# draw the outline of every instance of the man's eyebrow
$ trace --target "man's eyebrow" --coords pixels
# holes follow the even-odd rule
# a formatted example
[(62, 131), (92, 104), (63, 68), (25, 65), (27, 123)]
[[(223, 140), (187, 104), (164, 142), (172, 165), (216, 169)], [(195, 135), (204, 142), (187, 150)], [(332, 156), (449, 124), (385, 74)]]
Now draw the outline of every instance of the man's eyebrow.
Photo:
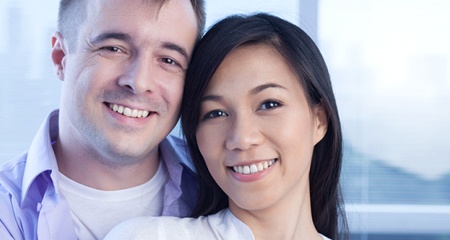
[(254, 95), (260, 92), (261, 92), (266, 89), (271, 88), (279, 88), (287, 90), (287, 88), (281, 85), (274, 83), (269, 83), (261, 85), (260, 85), (256, 87), (251, 90), (250, 91), (250, 95)]
[[(97, 36), (91, 40), (91, 44), (97, 44), (107, 40), (112, 39), (124, 41), (130, 41), (133, 39), (132, 38), (129, 34), (120, 32), (106, 32)], [(188, 61), (190, 60), (190, 57), (185, 48), (182, 47), (174, 43), (169, 42), (165, 42), (162, 44), (162, 48), (178, 52), (179, 53)]]
[(174, 43), (168, 42), (164, 42), (161, 47), (170, 50), (175, 51), (179, 53), (185, 58), (188, 63), (190, 59), (190, 57), (188, 53), (187, 53), (186, 49)]
[(131, 40), (131, 36), (129, 34), (118, 32), (105, 32), (93, 38), (91, 41), (92, 44), (97, 44), (105, 41), (111, 39), (119, 40), (124, 41), (129, 41)]

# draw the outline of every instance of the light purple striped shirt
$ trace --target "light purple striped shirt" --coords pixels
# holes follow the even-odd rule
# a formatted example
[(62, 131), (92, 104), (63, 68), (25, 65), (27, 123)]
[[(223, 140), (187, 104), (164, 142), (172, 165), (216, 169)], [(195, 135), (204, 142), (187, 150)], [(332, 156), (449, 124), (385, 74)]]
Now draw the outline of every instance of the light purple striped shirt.
[[(65, 198), (61, 196), (58, 184), (58, 169), (55, 156), (52, 147), (52, 143), (57, 138), (58, 130), (58, 110), (54, 110), (41, 126), (28, 151), (21, 156), (0, 166), (0, 239), (24, 239), (28, 240), (35, 239), (77, 239), (69, 208)], [(169, 135), (160, 145), (160, 151), (169, 173), (169, 180), (165, 186), (165, 191), (163, 211), (163, 215), (174, 216), (188, 216), (195, 204), (197, 193), (195, 173), (183, 163), (188, 161), (187, 149), (184, 141), (174, 136)]]

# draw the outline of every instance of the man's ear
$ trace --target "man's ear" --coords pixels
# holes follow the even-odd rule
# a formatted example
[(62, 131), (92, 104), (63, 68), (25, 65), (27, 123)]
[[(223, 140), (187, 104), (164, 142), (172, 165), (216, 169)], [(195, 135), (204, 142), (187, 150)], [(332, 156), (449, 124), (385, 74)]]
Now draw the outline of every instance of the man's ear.
[(66, 49), (64, 38), (60, 32), (55, 32), (52, 36), (52, 44), (51, 57), (55, 73), (58, 78), (63, 81), (64, 80), (65, 60), (66, 62), (67, 47)]
[(319, 104), (313, 107), (314, 121), (314, 127), (315, 135), (314, 144), (316, 144), (322, 140), (326, 133), (328, 128), (328, 115), (325, 109), (324, 108), (322, 103)]

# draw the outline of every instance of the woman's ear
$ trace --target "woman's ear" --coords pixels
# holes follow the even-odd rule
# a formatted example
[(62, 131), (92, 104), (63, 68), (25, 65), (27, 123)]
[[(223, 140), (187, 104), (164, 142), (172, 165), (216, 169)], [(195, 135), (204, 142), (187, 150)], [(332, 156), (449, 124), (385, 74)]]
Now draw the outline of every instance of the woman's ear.
[(328, 128), (328, 115), (325, 109), (324, 108), (322, 103), (319, 104), (313, 107), (314, 121), (314, 127), (315, 135), (314, 144), (316, 144), (322, 140), (326, 133)]
[(64, 75), (66, 56), (67, 53), (64, 38), (60, 32), (55, 32), (52, 36), (52, 44), (51, 57), (55, 73), (58, 78), (62, 81), (64, 80)]

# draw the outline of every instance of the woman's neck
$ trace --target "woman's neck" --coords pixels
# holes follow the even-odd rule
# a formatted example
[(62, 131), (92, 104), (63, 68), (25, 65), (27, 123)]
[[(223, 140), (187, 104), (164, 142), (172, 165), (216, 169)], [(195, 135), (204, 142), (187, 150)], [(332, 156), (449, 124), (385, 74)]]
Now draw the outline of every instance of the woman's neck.
[(321, 237), (315, 228), (312, 218), (309, 196), (302, 195), (304, 196), (295, 196), (292, 198), (283, 198), (285, 199), (268, 208), (253, 210), (240, 209), (236, 204), (230, 201), (230, 209), (234, 215), (247, 225), (251, 229), (256, 240), (275, 239), (302, 239), (309, 240), (314, 239), (321, 240)]

